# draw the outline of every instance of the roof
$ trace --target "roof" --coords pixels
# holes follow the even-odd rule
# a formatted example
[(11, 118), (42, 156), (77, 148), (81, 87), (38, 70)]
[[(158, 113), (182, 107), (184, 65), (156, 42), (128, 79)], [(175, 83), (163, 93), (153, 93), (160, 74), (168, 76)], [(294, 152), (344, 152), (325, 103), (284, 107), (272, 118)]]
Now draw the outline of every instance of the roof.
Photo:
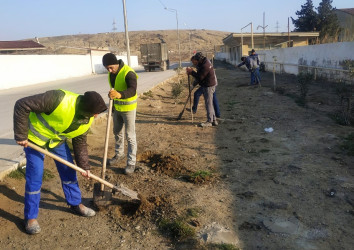
[(26, 40), (28, 41), (0, 41), (0, 51), (3, 50), (1, 51), (7, 50), (5, 51), (12, 50), (28, 50), (41, 49), (45, 49), (45, 46), (31, 40)]
[(338, 9), (336, 10), (341, 11), (351, 15), (354, 15), (354, 8), (346, 8), (344, 9)]
[[(319, 32), (280, 32), (278, 33), (253, 33), (253, 36), (255, 38), (263, 38), (264, 36), (270, 38), (278, 38), (291, 36), (292, 38), (297, 37), (301, 37), (314, 38), (319, 37)], [(225, 38), (223, 40), (224, 43), (233, 39), (234, 38), (250, 38), (252, 35), (251, 33), (232, 33)]]

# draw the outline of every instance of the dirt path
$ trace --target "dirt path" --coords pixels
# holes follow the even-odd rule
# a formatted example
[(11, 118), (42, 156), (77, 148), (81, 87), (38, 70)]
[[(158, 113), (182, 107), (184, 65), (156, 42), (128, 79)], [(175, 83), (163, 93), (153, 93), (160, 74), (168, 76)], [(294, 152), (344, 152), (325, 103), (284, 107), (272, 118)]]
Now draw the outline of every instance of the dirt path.
[[(202, 98), (193, 124), (187, 111), (180, 122), (176, 120), (188, 93), (186, 89), (178, 100), (172, 99), (171, 90), (177, 79), (159, 86), (139, 99), (137, 119), (138, 154), (138, 169), (133, 176), (123, 176), (124, 160), (117, 167), (107, 168), (107, 180), (114, 183), (120, 182), (142, 194), (142, 204), (125, 201), (120, 197), (115, 197), (112, 205), (100, 209), (94, 218), (83, 218), (70, 213), (63, 198), (60, 182), (52, 160), (46, 158), (46, 169), (55, 176), (43, 184), (39, 221), (42, 231), (38, 236), (28, 236), (23, 229), (23, 203), (24, 179), (6, 178), (0, 185), (0, 249), (59, 249), (68, 248), (97, 249), (219, 249), (232, 249), (231, 245), (212, 244), (213, 233), (239, 249), (350, 249), (354, 244), (353, 222), (354, 210), (354, 157), (348, 155), (342, 146), (348, 136), (354, 132), (354, 127), (337, 125), (329, 116), (340, 104), (334, 90), (328, 85), (317, 83), (310, 86), (307, 109), (296, 104), (294, 98), (298, 93), (295, 77), (287, 75), (277, 76), (278, 92), (272, 91), (272, 73), (263, 74), (261, 88), (248, 86), (249, 73), (216, 64), (219, 83), (217, 90), (224, 122), (217, 127), (201, 128), (196, 125), (205, 120), (205, 111)], [(89, 137), (91, 165), (94, 173), (99, 175), (103, 152), (105, 128), (105, 117), (97, 120)], [(93, 182), (79, 177), (85, 204), (91, 205)], [(113, 135), (111, 134), (109, 158), (113, 155)], [(180, 75), (179, 79), (186, 83), (186, 75)], [(273, 132), (265, 132), (264, 128), (272, 128)]]

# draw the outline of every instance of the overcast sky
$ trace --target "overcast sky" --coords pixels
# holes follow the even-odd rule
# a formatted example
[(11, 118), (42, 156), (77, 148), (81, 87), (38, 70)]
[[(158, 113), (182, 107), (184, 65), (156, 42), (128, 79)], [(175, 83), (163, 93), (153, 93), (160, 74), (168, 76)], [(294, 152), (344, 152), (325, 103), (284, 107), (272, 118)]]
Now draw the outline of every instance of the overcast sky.
[[(230, 32), (241, 32), (241, 28), (253, 22), (253, 32), (263, 32), (262, 27), (267, 26), (265, 32), (287, 32), (288, 17), (298, 18), (295, 14), (307, 0), (183, 0), (126, 0), (128, 31), (177, 29), (176, 12), (165, 10), (165, 8), (177, 10), (179, 29), (199, 29), (216, 30)], [(112, 32), (114, 19), (116, 23), (117, 32), (124, 32), (123, 4), (121, 0), (104, 1), (92, 0), (0, 0), (0, 40), (4, 41), (25, 39), (37, 37), (43, 37), (80, 34), (93, 34), (105, 32)], [(338, 9), (345, 8), (354, 8), (354, 0), (333, 0), (332, 6)], [(313, 0), (314, 6), (317, 7), (321, 0)], [(250, 26), (246, 26), (242, 32), (250, 32)], [(290, 31), (294, 28), (290, 19)], [(265, 26), (263, 22), (263, 13), (265, 13)]]

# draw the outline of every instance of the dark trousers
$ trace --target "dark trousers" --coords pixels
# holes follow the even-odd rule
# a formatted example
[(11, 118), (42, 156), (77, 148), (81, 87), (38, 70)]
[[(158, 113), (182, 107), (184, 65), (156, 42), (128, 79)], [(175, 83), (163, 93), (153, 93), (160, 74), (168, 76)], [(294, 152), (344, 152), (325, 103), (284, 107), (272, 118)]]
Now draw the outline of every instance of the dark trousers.
[[(197, 109), (200, 97), (203, 93), (203, 91), (202, 87), (199, 87), (194, 93), (194, 97), (192, 110), (195, 114), (197, 111)], [(220, 118), (220, 110), (218, 101), (216, 95), (216, 90), (213, 94), (213, 105), (215, 113), (215, 116), (218, 118)]]

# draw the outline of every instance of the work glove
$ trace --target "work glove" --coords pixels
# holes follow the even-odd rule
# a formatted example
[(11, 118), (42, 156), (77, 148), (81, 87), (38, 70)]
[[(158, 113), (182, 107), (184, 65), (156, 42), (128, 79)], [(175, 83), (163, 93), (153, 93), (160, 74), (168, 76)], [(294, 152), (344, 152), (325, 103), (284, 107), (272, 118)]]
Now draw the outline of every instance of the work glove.
[(119, 92), (113, 89), (111, 90), (110, 90), (108, 95), (110, 99), (120, 99), (122, 96)]

